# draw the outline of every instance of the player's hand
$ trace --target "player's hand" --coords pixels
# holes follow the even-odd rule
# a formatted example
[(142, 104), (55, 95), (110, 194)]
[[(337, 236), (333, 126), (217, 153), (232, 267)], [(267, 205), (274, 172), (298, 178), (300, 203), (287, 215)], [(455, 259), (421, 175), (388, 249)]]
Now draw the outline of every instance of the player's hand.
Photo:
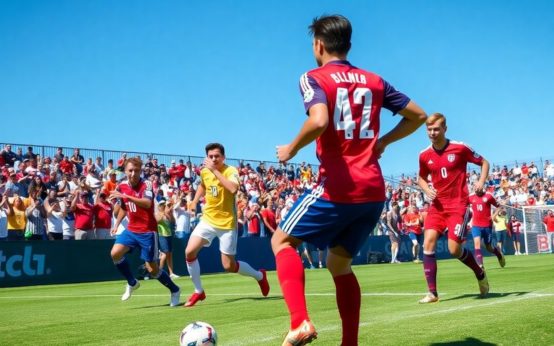
[(216, 169), (214, 164), (212, 160), (206, 157), (204, 160), (203, 164), (205, 168), (206, 168), (213, 172)]
[(110, 230), (110, 234), (111, 236), (115, 236), (117, 232), (117, 227), (115, 227)]
[(437, 194), (435, 189), (431, 188), (430, 187), (426, 193), (426, 197), (427, 195), (428, 199), (432, 201), (433, 200), (436, 198), (436, 194)]
[(110, 194), (109, 198), (107, 199), (111, 201), (112, 200), (120, 198), (122, 198), (125, 196), (122, 193), (116, 190), (113, 190)]
[(376, 154), (378, 159), (380, 159), (386, 148), (386, 144), (385, 144), (380, 140), (378, 140), (375, 145), (373, 150), (375, 154)]
[(290, 144), (286, 144), (288, 145), (284, 145), (276, 146), (276, 156), (279, 162), (285, 163), (291, 159), (296, 155), (296, 152), (292, 150), (292, 148)]
[(474, 185), (474, 190), (476, 193), (480, 193), (484, 192), (484, 187), (482, 183), (478, 182), (477, 181)]

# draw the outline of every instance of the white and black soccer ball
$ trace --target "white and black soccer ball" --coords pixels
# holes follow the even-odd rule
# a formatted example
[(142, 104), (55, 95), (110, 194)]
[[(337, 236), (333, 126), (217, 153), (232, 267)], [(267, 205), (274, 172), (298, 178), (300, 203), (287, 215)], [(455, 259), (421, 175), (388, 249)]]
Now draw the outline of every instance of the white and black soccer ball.
[(217, 345), (217, 334), (214, 328), (210, 324), (200, 321), (196, 321), (186, 326), (182, 331), (180, 337), (180, 346), (213, 346)]

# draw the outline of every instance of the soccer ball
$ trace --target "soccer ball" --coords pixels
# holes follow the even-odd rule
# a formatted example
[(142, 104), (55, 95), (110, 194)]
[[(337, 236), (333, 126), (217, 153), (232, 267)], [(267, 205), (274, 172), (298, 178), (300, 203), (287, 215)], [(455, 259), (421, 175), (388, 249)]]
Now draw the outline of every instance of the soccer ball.
[(209, 324), (204, 322), (196, 321), (186, 326), (182, 331), (180, 337), (180, 346), (213, 346), (217, 344), (217, 335), (215, 329)]

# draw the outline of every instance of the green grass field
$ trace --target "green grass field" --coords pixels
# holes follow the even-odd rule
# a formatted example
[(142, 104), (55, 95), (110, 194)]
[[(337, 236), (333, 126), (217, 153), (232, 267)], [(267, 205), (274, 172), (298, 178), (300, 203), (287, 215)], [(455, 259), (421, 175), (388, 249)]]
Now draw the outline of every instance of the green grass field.
[[(143, 281), (142, 286), (128, 302), (120, 302), (125, 281), (11, 288), (0, 289), (0, 345), (178, 345), (180, 330), (189, 323), (196, 320), (205, 321), (213, 325), (218, 333), (220, 345), (279, 345), (288, 326), (288, 316), (274, 272), (268, 274), (272, 288), (268, 298), (260, 297), (258, 285), (251, 279), (232, 274), (205, 275), (203, 280), (208, 298), (193, 308), (169, 308), (167, 290), (154, 280)], [(500, 269), (495, 259), (490, 257), (485, 258), (492, 293), (485, 299), (479, 299), (477, 283), (471, 271), (456, 260), (439, 261), (438, 283), (442, 301), (436, 304), (420, 305), (416, 302), (425, 294), (426, 288), (421, 265), (411, 263), (356, 266), (355, 270), (361, 285), (363, 294), (360, 333), (360, 345), (554, 345), (554, 255), (536, 255), (532, 256), (508, 256), (506, 268)], [(320, 335), (313, 345), (340, 345), (340, 322), (336, 308), (332, 281), (326, 269), (307, 270), (307, 295), (309, 312)], [(193, 288), (187, 276), (176, 280), (183, 290), (182, 302)]]

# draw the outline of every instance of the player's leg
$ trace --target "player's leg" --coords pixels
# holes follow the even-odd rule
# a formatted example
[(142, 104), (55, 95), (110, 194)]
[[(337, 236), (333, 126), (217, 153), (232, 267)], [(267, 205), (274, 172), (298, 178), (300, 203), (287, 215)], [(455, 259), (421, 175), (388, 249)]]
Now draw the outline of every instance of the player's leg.
[(492, 245), (492, 229), (489, 228), (484, 230), (483, 237), (484, 242), (486, 247), (488, 251), (492, 253), (496, 256), (499, 263), (501, 267), (504, 267), (506, 262), (504, 256), (501, 251), (497, 247)]
[(483, 265), (483, 258), (481, 248), (481, 243), (482, 231), (481, 233), (482, 228), (474, 226), (471, 229), (471, 233), (473, 238), (475, 255), (475, 258), (478, 264), (482, 267)]
[(466, 211), (452, 212), (448, 217), (448, 226), (449, 230), (454, 230), (454, 232), (448, 231), (448, 247), (450, 254), (472, 270), (477, 278), (481, 295), (483, 297), (489, 292), (489, 286), (484, 269), (479, 265), (471, 251), (464, 247), (462, 245), (465, 240), (466, 227), (465, 226), (465, 219)]
[(318, 252), (318, 256), (319, 268), (323, 268), (324, 264), (323, 263), (325, 253), (325, 249), (318, 248), (317, 250)]
[(151, 277), (156, 279), (163, 285), (168, 288), (171, 293), (170, 298), (170, 306), (174, 307), (179, 304), (180, 292), (180, 288), (172, 281), (167, 272), (158, 266), (157, 257), (159, 252), (158, 245), (158, 232), (150, 232), (138, 235), (141, 248), (141, 257), (145, 262), (145, 266)]
[(412, 232), (411, 231), (408, 235), (412, 243), (412, 248), (413, 262), (417, 263), (418, 259), (417, 254), (418, 256), (418, 250), (419, 252), (418, 245), (419, 245), (417, 239), (416, 234)]
[(233, 230), (229, 231), (218, 231), (217, 235), (219, 239), (222, 266), (226, 272), (231, 272), (254, 278), (258, 282), (263, 296), (267, 296), (270, 289), (265, 270), (264, 269), (256, 270), (249, 264), (243, 261), (236, 261), (235, 257), (237, 250), (238, 234), (238, 230)]
[(398, 253), (399, 245), (399, 236), (396, 232), (392, 231), (389, 231), (389, 237), (391, 249), (391, 263), (398, 263), (397, 257)]
[(307, 243), (303, 243), (301, 247), (303, 248), (302, 253), (302, 254), (306, 259), (308, 261), (309, 267), (310, 269), (314, 269), (315, 267), (313, 263), (313, 259), (311, 255), (310, 247)]
[(305, 294), (305, 282), (304, 269), (300, 255), (296, 252), (296, 248), (303, 242), (299, 239), (288, 235), (279, 227), (273, 235), (271, 242), (272, 249), (276, 260), (276, 269), (285, 302), (288, 308), (290, 316), (290, 329), (293, 330), (299, 327), (302, 322), (309, 319), (306, 303)]
[(140, 287), (140, 282), (133, 276), (130, 265), (125, 256), (129, 252), (131, 248), (138, 246), (138, 242), (136, 241), (132, 232), (126, 230), (117, 236), (110, 254), (114, 264), (120, 273), (124, 276), (127, 281), (125, 291), (121, 298), (124, 301), (128, 300), (131, 296), (133, 291)]
[(130, 248), (124, 245), (119, 243), (115, 243), (112, 248), (110, 253), (113, 262), (116, 267), (119, 271), (125, 278), (127, 281), (128, 285), (133, 286), (138, 282), (133, 275), (128, 261), (125, 256), (126, 253), (129, 252)]
[(423, 267), (429, 294), (423, 298), (418, 302), (423, 303), (430, 303), (438, 301), (437, 278), (437, 262), (435, 254), (436, 246), (438, 240), (441, 234), (439, 231), (432, 229), (426, 229), (424, 234), (423, 255)]
[(361, 290), (357, 279), (351, 268), (352, 259), (350, 253), (340, 246), (329, 248), (327, 256), (327, 267), (333, 278), (335, 284), (337, 305), (341, 319), (342, 325), (342, 341), (341, 345), (358, 345), (358, 333), (361, 302)]
[(327, 267), (333, 278), (336, 289), (336, 297), (337, 305), (342, 324), (342, 345), (358, 345), (358, 336), (361, 301), (361, 290), (357, 279), (352, 270), (351, 264), (353, 256), (358, 253), (360, 248), (377, 224), (384, 205), (380, 202), (366, 203), (364, 208), (357, 206), (345, 210), (339, 216), (346, 219), (351, 218), (353, 219), (352, 223), (345, 228), (330, 242), (327, 260)]
[(188, 241), (185, 251), (185, 258), (188, 271), (194, 286), (194, 292), (185, 304), (185, 307), (190, 307), (196, 304), (197, 301), (205, 299), (205, 294), (200, 277), (201, 273), (199, 261), (197, 257), (202, 248), (211, 244), (211, 242), (216, 235), (215, 229), (210, 225), (205, 222), (201, 221), (194, 229)]

